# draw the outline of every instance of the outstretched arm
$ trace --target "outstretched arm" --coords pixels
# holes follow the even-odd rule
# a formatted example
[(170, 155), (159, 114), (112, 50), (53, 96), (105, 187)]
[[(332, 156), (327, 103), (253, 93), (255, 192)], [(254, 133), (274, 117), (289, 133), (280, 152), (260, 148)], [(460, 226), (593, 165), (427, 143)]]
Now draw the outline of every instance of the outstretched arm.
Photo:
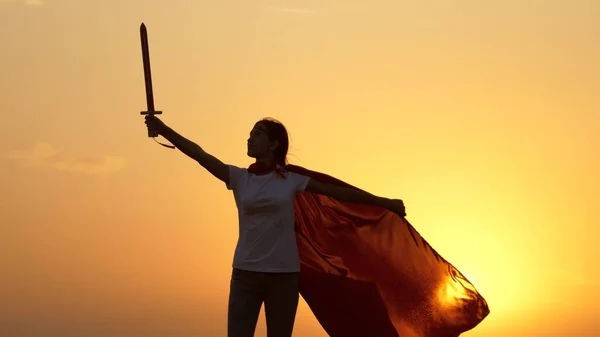
[(402, 216), (406, 216), (404, 204), (401, 200), (379, 197), (364, 191), (346, 187), (323, 183), (315, 179), (311, 178), (305, 190), (307, 192), (324, 195), (328, 196), (339, 201), (346, 202), (371, 205), (385, 208)]
[(154, 129), (161, 135), (174, 145), (178, 149), (189, 157), (195, 160), (215, 177), (227, 184), (229, 183), (229, 171), (227, 166), (217, 158), (203, 150), (200, 146), (184, 137), (169, 127), (156, 117), (152, 115), (148, 115), (146, 118), (146, 123), (149, 129)]

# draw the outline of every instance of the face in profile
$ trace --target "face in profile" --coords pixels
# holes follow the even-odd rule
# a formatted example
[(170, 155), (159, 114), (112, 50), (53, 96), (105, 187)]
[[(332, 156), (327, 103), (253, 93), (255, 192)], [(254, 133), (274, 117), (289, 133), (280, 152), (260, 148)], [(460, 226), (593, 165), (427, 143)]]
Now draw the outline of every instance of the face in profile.
[(250, 136), (247, 141), (247, 153), (249, 157), (258, 159), (263, 158), (267, 156), (272, 153), (277, 143), (270, 141), (268, 131), (266, 127), (263, 123), (258, 122), (250, 132)]

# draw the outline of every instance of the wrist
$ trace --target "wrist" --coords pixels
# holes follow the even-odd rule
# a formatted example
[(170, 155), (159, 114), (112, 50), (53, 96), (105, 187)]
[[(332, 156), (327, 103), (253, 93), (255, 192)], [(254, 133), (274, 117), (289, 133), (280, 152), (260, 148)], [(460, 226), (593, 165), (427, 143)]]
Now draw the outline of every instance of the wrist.
[(157, 132), (164, 137), (168, 136), (168, 135), (173, 133), (173, 130), (168, 127), (168, 126), (164, 124), (159, 128), (158, 128)]

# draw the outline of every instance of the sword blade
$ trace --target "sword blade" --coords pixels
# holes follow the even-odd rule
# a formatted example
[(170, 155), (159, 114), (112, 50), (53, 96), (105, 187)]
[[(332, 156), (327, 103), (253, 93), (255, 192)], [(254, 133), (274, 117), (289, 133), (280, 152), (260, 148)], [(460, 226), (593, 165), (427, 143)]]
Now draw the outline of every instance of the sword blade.
[(151, 72), (149, 51), (147, 30), (145, 25), (146, 24), (142, 23), (140, 29), (140, 33), (142, 52), (143, 63), (145, 82), (147, 109), (150, 113), (155, 111), (153, 93)]

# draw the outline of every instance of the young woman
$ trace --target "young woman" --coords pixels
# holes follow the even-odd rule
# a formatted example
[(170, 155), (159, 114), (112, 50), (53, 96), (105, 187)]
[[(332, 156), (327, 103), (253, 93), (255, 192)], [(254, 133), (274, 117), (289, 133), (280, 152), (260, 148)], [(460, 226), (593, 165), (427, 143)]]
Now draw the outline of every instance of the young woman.
[(253, 337), (261, 307), (264, 302), (268, 337), (291, 337), (299, 298), (299, 281), (300, 263), (296, 243), (294, 211), (295, 194), (305, 192), (325, 195), (344, 202), (376, 205), (405, 216), (403, 201), (383, 198), (358, 190), (326, 184), (293, 172), (286, 171), (287, 155), (289, 143), (286, 128), (278, 121), (271, 119), (260, 120), (254, 125), (247, 142), (247, 154), (256, 161), (247, 168), (225, 164), (193, 142), (180, 135), (156, 117), (148, 115), (145, 122), (149, 130), (154, 131), (168, 140), (179, 150), (196, 161), (214, 176), (224, 182), (228, 189), (232, 190), (238, 210), (239, 236), (234, 256), (228, 307), (228, 337)]

